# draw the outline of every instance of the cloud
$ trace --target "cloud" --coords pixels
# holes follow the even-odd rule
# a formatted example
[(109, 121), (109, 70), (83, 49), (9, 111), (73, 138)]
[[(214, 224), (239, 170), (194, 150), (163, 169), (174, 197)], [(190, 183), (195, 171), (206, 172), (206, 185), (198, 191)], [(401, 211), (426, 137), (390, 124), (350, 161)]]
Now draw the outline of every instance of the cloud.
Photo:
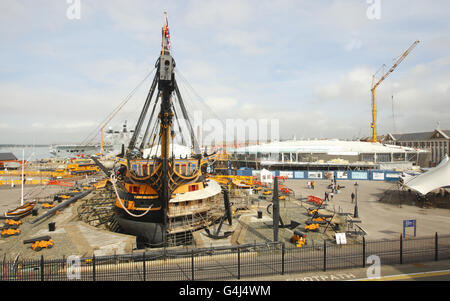
[[(447, 107), (450, 79), (449, 68), (450, 22), (447, 16), (450, 3), (436, 0), (433, 4), (404, 1), (382, 1), (381, 20), (368, 20), (366, 12), (369, 5), (364, 1), (332, 0), (328, 1), (270, 0), (228, 1), (152, 1), (138, 0), (82, 1), (81, 20), (69, 21), (66, 16), (67, 3), (63, 1), (0, 1), (0, 36), (2, 40), (0, 68), (0, 133), (2, 141), (31, 141), (36, 137), (49, 142), (71, 142), (83, 139), (128, 95), (152, 68), (160, 49), (160, 32), (164, 11), (168, 11), (174, 56), (177, 62), (177, 79), (188, 109), (204, 110), (206, 117), (254, 119), (279, 119), (281, 134), (287, 137), (352, 137), (369, 134), (372, 74), (383, 64), (390, 66), (394, 58), (416, 39), (422, 40), (417, 48), (377, 89), (378, 124), (381, 132), (392, 130), (392, 93), (397, 129), (406, 132), (433, 128), (439, 120), (442, 128), (449, 128)], [(109, 125), (115, 127), (127, 119), (130, 129), (138, 117), (150, 85), (149, 78)]]
[(338, 101), (351, 101), (355, 102), (365, 98), (370, 94), (371, 73), (369, 69), (365, 67), (357, 67), (342, 75), (338, 80), (327, 83), (319, 84), (314, 87), (313, 94), (318, 100), (325, 101), (331, 100)]

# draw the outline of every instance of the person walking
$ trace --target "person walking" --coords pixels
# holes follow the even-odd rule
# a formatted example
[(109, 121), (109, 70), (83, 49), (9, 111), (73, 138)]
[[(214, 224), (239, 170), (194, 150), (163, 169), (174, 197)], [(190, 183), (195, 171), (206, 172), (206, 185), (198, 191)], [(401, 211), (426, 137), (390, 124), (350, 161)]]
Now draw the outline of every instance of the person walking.
[(351, 198), (351, 203), (354, 203), (355, 195), (352, 191)]
[(314, 181), (311, 181), (311, 186), (314, 191)]
[(328, 194), (328, 192), (325, 192), (325, 196), (324, 201), (329, 201)]

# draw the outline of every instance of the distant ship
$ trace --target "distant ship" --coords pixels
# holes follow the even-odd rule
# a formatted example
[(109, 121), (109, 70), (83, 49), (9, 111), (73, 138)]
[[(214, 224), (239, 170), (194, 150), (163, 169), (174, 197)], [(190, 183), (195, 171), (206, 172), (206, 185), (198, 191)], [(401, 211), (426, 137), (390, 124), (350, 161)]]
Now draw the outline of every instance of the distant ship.
[[(101, 143), (97, 143), (95, 144), (68, 144), (50, 145), (49, 150), (50, 154), (56, 157), (61, 158), (88, 156), (97, 154), (101, 152)], [(122, 145), (126, 145), (132, 137), (134, 130), (127, 131), (127, 125), (126, 120), (123, 125), (122, 131), (114, 131), (110, 127), (106, 133), (105, 142), (103, 145), (103, 154), (116, 154), (120, 152)]]

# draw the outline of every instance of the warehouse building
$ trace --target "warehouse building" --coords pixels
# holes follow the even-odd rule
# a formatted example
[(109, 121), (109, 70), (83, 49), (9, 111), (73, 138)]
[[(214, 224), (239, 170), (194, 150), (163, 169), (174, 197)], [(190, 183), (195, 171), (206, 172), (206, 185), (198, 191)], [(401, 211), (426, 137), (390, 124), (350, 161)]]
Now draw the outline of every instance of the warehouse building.
[(400, 146), (408, 147), (416, 149), (422, 149), (427, 150), (431, 153), (430, 163), (428, 167), (433, 167), (437, 165), (444, 158), (446, 154), (450, 156), (450, 130), (435, 129), (434, 131), (428, 132), (424, 132), (401, 134), (388, 134), (383, 138), (383, 142), (387, 144), (392, 144)]

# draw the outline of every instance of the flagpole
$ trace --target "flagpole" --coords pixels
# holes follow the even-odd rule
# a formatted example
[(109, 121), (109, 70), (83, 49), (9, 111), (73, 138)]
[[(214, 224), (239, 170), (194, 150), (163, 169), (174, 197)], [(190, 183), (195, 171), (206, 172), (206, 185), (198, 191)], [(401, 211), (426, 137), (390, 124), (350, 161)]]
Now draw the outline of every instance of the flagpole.
[(22, 169), (22, 183), (21, 200), (21, 204), (23, 207), (24, 203), (24, 150), (23, 148), (23, 152)]

